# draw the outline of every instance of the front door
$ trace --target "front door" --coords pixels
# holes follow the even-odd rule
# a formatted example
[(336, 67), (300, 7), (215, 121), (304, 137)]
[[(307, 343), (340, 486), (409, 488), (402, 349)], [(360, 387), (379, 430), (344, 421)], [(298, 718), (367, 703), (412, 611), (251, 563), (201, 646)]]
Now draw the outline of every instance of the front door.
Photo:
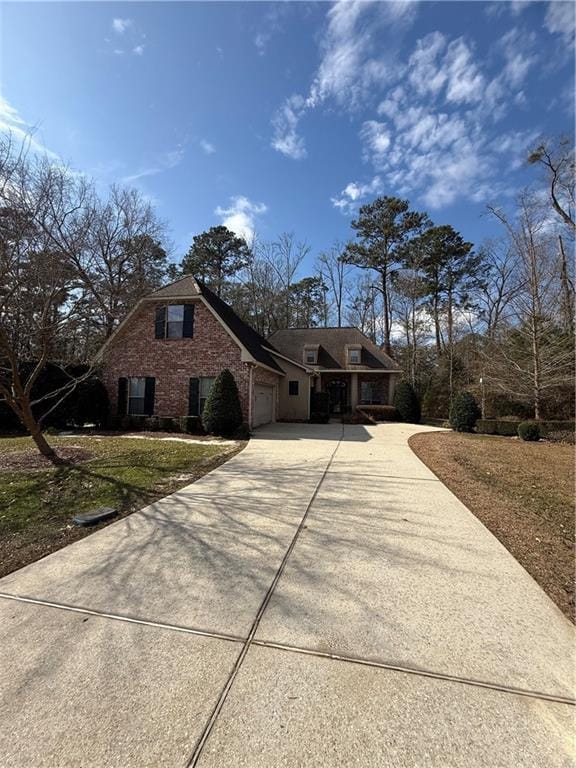
[(333, 380), (327, 384), (327, 390), (329, 394), (330, 406), (330, 414), (341, 414), (346, 411), (347, 401), (347, 385), (345, 381), (339, 380)]

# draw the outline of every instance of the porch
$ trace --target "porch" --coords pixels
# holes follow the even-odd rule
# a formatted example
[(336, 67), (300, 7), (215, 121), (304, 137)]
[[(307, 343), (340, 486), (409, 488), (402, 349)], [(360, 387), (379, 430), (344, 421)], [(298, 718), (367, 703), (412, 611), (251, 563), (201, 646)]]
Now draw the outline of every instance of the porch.
[(383, 371), (356, 372), (342, 371), (335, 372), (320, 372), (312, 379), (312, 386), (315, 391), (327, 392), (330, 400), (330, 414), (336, 416), (352, 412), (359, 405), (383, 405), (392, 404), (394, 393), (394, 384), (399, 375), (395, 372)]

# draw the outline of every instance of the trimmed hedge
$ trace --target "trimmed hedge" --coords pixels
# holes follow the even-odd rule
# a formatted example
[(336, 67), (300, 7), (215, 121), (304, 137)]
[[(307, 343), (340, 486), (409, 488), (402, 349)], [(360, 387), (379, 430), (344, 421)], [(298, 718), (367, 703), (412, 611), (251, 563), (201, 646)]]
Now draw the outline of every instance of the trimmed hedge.
[(518, 436), (524, 441), (539, 441), (541, 436), (539, 423), (535, 421), (523, 421), (518, 426)]
[(399, 413), (395, 406), (389, 405), (361, 405), (356, 407), (356, 412), (365, 416), (366, 416), (369, 421), (377, 422), (390, 421), (399, 421)]
[[(476, 433), (505, 436), (517, 436), (519, 421), (490, 419), (479, 419), (476, 424)], [(562, 441), (571, 442), (569, 435), (574, 435), (575, 425), (575, 421), (548, 421), (542, 420), (538, 422), (540, 430), (541, 436), (546, 438), (555, 439), (554, 434), (560, 434)]]
[(397, 386), (394, 395), (394, 406), (398, 413), (398, 417), (400, 421), (410, 423), (419, 423), (421, 416), (421, 410), (418, 398), (411, 384), (407, 382), (400, 382)]

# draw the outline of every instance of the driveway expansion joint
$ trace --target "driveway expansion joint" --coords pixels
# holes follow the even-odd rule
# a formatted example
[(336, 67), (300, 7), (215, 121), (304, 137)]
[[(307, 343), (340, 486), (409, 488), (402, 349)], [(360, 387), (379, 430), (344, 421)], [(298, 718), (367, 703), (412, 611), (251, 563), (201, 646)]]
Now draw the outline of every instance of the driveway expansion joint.
[(50, 608), (72, 612), (95, 617), (156, 628), (179, 632), (192, 635), (238, 643), (245, 643), (245, 638), (224, 633), (220, 633), (207, 630), (171, 624), (118, 614), (109, 613), (88, 608), (27, 597), (14, 595), (7, 593), (0, 593), (0, 599), (10, 600)]
[(576, 700), (569, 697), (500, 684), (472, 678), (468, 678), (416, 667), (405, 666), (382, 661), (334, 653), (317, 649), (294, 646), (273, 641), (254, 639), (252, 644), (256, 646), (305, 655), (380, 669), (408, 674), (492, 690), (503, 693), (522, 696), (576, 707)]
[(344, 438), (344, 425), (342, 425), (339, 439), (327, 463), (308, 503), (295, 533), (286, 551), (256, 615), (247, 638), (224, 687), (208, 720), (189, 760), (185, 768), (195, 768), (199, 761), (206, 743), (249, 650), (253, 642), (263, 616), (301, 533), (306, 527), (306, 523), (310, 510), (329, 471), (335, 456)]

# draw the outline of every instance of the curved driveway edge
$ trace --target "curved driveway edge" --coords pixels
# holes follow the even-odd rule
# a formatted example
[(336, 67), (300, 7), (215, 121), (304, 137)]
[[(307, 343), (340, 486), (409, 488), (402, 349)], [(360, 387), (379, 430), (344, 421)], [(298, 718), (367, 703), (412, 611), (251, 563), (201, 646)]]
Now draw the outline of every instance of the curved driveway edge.
[(335, 766), (572, 766), (572, 654), (574, 630), (567, 620), (507, 551), (409, 449), (407, 437), (426, 428), (395, 424), (360, 426), (274, 425), (261, 429), (243, 452), (194, 484), (0, 581), (0, 653), (9, 662), (0, 669), (0, 753), (6, 766)]

